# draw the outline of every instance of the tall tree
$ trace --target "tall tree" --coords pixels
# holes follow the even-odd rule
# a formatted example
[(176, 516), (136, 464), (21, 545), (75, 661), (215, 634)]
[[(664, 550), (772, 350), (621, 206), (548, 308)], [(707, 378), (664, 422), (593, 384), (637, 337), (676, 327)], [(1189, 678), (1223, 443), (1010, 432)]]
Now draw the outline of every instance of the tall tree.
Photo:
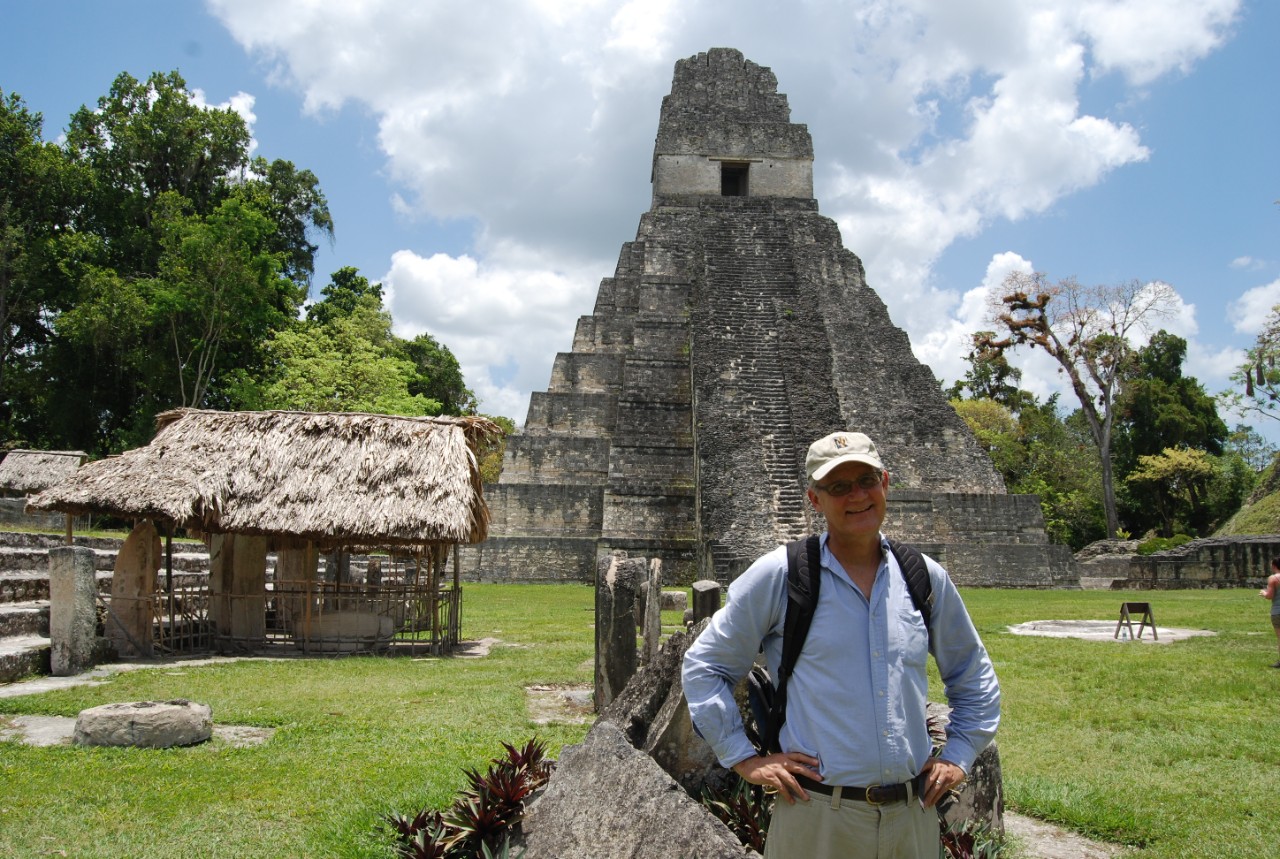
[(1117, 457), (1127, 469), (1135, 465), (1138, 456), (1159, 454), (1167, 447), (1191, 447), (1219, 456), (1228, 437), (1228, 428), (1218, 414), (1216, 402), (1196, 379), (1182, 375), (1187, 345), (1185, 339), (1161, 330), (1155, 334), (1147, 345), (1138, 350), (1117, 399), (1120, 431), (1117, 438)]
[(1005, 336), (997, 340), (996, 334), (983, 338), (981, 346), (998, 352), (1024, 345), (1043, 350), (1056, 361), (1071, 384), (1092, 437), (1099, 460), (1108, 538), (1114, 538), (1119, 528), (1112, 451), (1112, 436), (1119, 381), (1134, 350), (1129, 338), (1154, 318), (1171, 313), (1175, 296), (1172, 286), (1159, 282), (1144, 284), (1136, 280), (1113, 286), (1083, 287), (1073, 277), (1050, 284), (1043, 274), (1012, 273), (1006, 280), (993, 319)]
[[(1218, 414), (1216, 400), (1207, 394), (1197, 380), (1181, 373), (1186, 354), (1186, 340), (1162, 330), (1153, 335), (1148, 343), (1136, 351), (1125, 373), (1116, 405), (1118, 414), (1114, 447), (1117, 474), (1126, 478), (1119, 499), (1128, 529), (1138, 534), (1156, 526), (1166, 531), (1175, 519), (1167, 514), (1172, 504), (1167, 481), (1147, 479), (1127, 480), (1132, 472), (1151, 473), (1152, 467), (1141, 466), (1148, 457), (1184, 457), (1183, 451), (1199, 451), (1212, 463), (1211, 476), (1216, 478), (1218, 459), (1223, 453), (1229, 430)], [(1208, 522), (1208, 517), (1180, 517), (1187, 527)]]
[(49, 311), (63, 309), (69, 296), (65, 274), (58, 264), (61, 249), (67, 241), (77, 204), (88, 180), (87, 173), (69, 162), (60, 146), (42, 141), (42, 116), (29, 110), (19, 94), (0, 92), (0, 419), (7, 423), (12, 416), (13, 394), (8, 373), (14, 363), (29, 357), (47, 341)]
[(441, 403), (442, 414), (453, 415), (475, 414), (477, 406), (475, 395), (466, 385), (459, 363), (449, 348), (427, 333), (423, 333), (408, 341), (399, 341), (399, 353), (414, 366), (414, 375), (409, 384), (410, 392)]
[(260, 156), (251, 162), (247, 178), (235, 186), (233, 193), (239, 194), (270, 219), (276, 228), (269, 240), (269, 249), (280, 256), (282, 274), (300, 286), (309, 287), (314, 270), (314, 256), (319, 247), (310, 241), (313, 234), (321, 234), (333, 240), (334, 224), (317, 178), (310, 170), (298, 169), (292, 162), (280, 159), (269, 162)]
[(374, 299), (377, 307), (381, 310), (382, 304), (383, 292), (381, 283), (372, 283), (353, 266), (346, 266), (331, 274), (330, 283), (321, 290), (322, 299), (310, 305), (307, 309), (307, 319), (322, 325), (327, 323), (338, 317), (349, 316), (355, 313), (364, 298), (368, 296)]
[(1125, 478), (1128, 483), (1150, 486), (1153, 491), (1149, 493), (1160, 520), (1162, 536), (1171, 537), (1184, 528), (1198, 532), (1203, 527), (1192, 520), (1199, 518), (1196, 514), (1205, 510), (1209, 486), (1215, 473), (1215, 464), (1212, 457), (1204, 451), (1185, 447), (1168, 447), (1158, 454), (1140, 456), (1136, 468)]
[(162, 195), (168, 192), (179, 194), (192, 213), (203, 215), (212, 211), (229, 192), (233, 179), (248, 165), (249, 132), (242, 118), (230, 109), (205, 108), (196, 103), (179, 72), (155, 73), (142, 82), (125, 73), (120, 74), (94, 110), (82, 106), (72, 117), (67, 134), (67, 147), (74, 158), (91, 169), (95, 177), (94, 200), (86, 212), (87, 229), (110, 239), (108, 263), (124, 277), (153, 274), (161, 251), (153, 223)]
[(266, 215), (232, 195), (206, 217), (182, 214), (178, 195), (173, 195), (169, 206), (161, 205), (162, 252), (157, 275), (147, 281), (153, 342), (164, 343), (173, 395), (182, 406), (203, 406), (222, 369), (260, 365), (262, 341), (295, 318), (303, 297), (302, 290), (282, 274), (284, 255), (269, 251), (275, 227)]
[(44, 309), (56, 333), (38, 360), (48, 424), (68, 428), (64, 443), (108, 452), (148, 440), (155, 412), (180, 405), (243, 408), (263, 367), (263, 346), (274, 332), (292, 326), (310, 285), (317, 233), (332, 234), (333, 223), (315, 175), (284, 160), (249, 159), (249, 134), (243, 119), (232, 110), (203, 107), (177, 71), (140, 80), (122, 73), (94, 110), (82, 107), (70, 120), (66, 149), (69, 160), (90, 178), (78, 204), (73, 243), (58, 262), (75, 296), (62, 307)]
[(1228, 452), (1237, 454), (1255, 475), (1260, 472), (1273, 462), (1278, 448), (1269, 442), (1253, 428), (1244, 424), (1237, 424), (1232, 430), (1226, 441), (1225, 447)]

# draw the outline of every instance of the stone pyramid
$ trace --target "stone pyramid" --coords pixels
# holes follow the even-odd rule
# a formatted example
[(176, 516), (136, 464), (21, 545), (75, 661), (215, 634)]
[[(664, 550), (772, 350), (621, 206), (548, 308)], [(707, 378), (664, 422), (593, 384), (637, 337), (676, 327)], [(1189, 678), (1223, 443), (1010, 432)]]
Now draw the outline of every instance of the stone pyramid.
[(651, 209), (642, 215), (635, 240), (624, 244), (613, 276), (602, 279), (592, 315), (579, 318), (571, 351), (557, 355), (547, 391), (533, 393), (523, 430), (509, 440), (499, 484), (485, 488), (493, 519), (488, 541), (465, 551), (464, 572), (472, 580), (593, 581), (598, 557), (619, 550), (662, 560), (667, 583), (707, 578), (729, 581), (765, 551), (817, 527), (804, 495), (803, 457), (810, 441), (842, 427), (865, 432), (877, 442), (892, 477), (887, 533), (912, 541), (944, 563), (961, 583), (1032, 587), (1075, 583), (1070, 552), (1047, 542), (1036, 497), (1007, 495), (1000, 476), (871, 288), (858, 258), (843, 247), (837, 224), (820, 214), (813, 195), (811, 139), (806, 125), (791, 122), (788, 102), (772, 72), (723, 47), (677, 62), (671, 94), (664, 97), (653, 159)]

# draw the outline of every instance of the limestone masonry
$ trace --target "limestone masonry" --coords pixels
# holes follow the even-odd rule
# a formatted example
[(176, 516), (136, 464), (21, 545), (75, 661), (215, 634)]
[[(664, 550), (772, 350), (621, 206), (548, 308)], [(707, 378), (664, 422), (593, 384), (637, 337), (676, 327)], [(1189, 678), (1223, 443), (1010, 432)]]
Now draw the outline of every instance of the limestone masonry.
[(485, 488), (493, 518), (489, 540), (464, 552), (464, 572), (470, 580), (593, 581), (597, 558), (617, 550), (662, 560), (667, 583), (732, 579), (761, 553), (817, 527), (804, 497), (803, 457), (809, 442), (839, 427), (861, 430), (876, 440), (893, 478), (887, 531), (915, 543), (945, 564), (960, 583), (1028, 587), (1076, 584), (1069, 550), (1048, 544), (1036, 498), (1006, 495), (1001, 478), (868, 285), (859, 259), (843, 247), (837, 224), (820, 214), (813, 194), (811, 138), (805, 125), (793, 123), (774, 74), (730, 49), (714, 49), (677, 62), (671, 94), (663, 100), (653, 160), (653, 201), (632, 242), (623, 245), (615, 273), (601, 282), (593, 314), (579, 319), (571, 352), (557, 355), (547, 391), (533, 394), (523, 431), (509, 439), (500, 483)]

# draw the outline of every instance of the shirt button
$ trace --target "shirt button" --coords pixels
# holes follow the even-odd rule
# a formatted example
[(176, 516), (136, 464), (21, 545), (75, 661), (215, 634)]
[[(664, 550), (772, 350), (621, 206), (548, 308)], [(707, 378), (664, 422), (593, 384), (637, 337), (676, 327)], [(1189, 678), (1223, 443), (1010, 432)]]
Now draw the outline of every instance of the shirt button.
[(889, 735), (889, 731), (886, 730), (882, 732), (882, 734), (883, 736), (888, 737)]
[(877, 692), (878, 697), (884, 697), (885, 693), (882, 689)]

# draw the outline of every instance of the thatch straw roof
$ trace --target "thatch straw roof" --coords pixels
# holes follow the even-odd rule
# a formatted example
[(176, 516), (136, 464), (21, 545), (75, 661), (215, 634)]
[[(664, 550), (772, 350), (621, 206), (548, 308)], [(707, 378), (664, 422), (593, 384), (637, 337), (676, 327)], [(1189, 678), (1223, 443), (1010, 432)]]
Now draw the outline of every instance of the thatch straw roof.
[(82, 451), (37, 451), (16, 449), (8, 453), (0, 464), (0, 490), (20, 494), (38, 492), (56, 484), (77, 470), (88, 456)]
[(487, 535), (488, 515), (473, 447), (501, 430), (484, 418), (410, 418), (356, 413), (228, 412), (182, 409), (158, 415), (158, 433), (149, 445), (85, 465), (73, 477), (31, 499), (27, 506), (76, 514), (97, 513), (130, 518), (154, 518), (199, 531), (261, 534), (315, 540), (327, 549), (342, 546), (420, 546), (432, 543), (478, 543)]

